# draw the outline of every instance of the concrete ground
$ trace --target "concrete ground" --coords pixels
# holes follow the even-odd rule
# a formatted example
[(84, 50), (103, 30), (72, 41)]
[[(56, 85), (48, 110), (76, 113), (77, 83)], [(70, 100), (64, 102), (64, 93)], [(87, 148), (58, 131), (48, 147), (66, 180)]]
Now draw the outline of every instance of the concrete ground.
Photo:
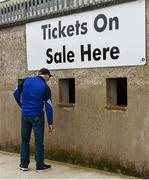
[(122, 175), (116, 174), (98, 170), (93, 169), (89, 168), (86, 168), (74, 165), (63, 163), (55, 161), (45, 160), (45, 162), (51, 164), (52, 166), (52, 168), (43, 172), (36, 172), (35, 167), (35, 162), (33, 158), (31, 158), (31, 162), (29, 168), (31, 170), (24, 172), (23, 172), (18, 168), (19, 160), (19, 156), (20, 155), (11, 153), (0, 151), (0, 179), (130, 179), (134, 177), (130, 177)]

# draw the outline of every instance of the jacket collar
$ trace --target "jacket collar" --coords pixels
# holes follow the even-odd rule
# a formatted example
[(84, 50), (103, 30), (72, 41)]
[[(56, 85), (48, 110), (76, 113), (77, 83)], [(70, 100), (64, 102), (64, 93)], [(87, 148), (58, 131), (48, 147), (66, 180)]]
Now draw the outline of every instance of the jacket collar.
[(46, 82), (44, 78), (41, 76), (36, 76), (38, 77), (44, 81), (45, 82)]

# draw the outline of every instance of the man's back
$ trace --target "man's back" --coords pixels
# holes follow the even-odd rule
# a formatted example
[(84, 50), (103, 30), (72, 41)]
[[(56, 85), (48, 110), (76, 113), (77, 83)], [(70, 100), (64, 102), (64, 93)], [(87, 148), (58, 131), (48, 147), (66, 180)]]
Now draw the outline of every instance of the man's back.
[[(47, 117), (48, 124), (51, 125), (53, 122), (53, 109), (52, 105), (51, 92), (50, 88), (46, 83), (52, 75), (51, 75), (47, 69), (43, 68), (38, 72), (42, 73), (38, 76), (34, 77), (28, 77), (22, 80), (22, 82), (18, 85), (13, 93), (13, 95), (17, 103), (22, 110), (22, 115), (25, 116), (32, 117), (36, 116), (40, 116), (44, 115), (43, 107), (45, 104), (45, 109)], [(43, 71), (41, 72), (40, 72), (41, 70)]]
[(45, 82), (43, 78), (38, 76), (36, 77), (29, 77), (24, 80), (22, 90), (22, 114), (25, 116), (31, 116), (42, 115), (43, 113), (43, 98), (45, 91)]

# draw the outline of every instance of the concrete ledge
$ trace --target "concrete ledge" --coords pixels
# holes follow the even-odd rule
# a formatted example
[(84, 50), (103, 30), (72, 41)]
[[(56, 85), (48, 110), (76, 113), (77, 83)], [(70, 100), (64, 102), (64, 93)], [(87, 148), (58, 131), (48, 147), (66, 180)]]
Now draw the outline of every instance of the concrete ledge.
[(35, 163), (33, 159), (33, 157), (31, 157), (31, 162), (29, 167), (29, 171), (25, 172), (20, 171), (18, 167), (19, 161), (19, 154), (11, 153), (0, 151), (0, 160), (1, 168), (0, 179), (5, 179), (9, 178), (14, 179), (112, 179), (133, 179), (133, 177), (116, 174), (98, 170), (87, 168), (82, 167), (54, 161), (45, 160), (46, 163), (48, 163), (52, 164), (52, 168), (46, 171), (39, 173), (36, 172), (35, 167)]

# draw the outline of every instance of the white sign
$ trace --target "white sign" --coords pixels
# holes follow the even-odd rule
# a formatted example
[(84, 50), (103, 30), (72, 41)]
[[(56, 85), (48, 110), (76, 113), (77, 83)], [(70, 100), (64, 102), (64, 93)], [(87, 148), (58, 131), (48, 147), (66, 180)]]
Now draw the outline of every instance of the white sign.
[(130, 2), (95, 10), (80, 13), (56, 18), (36, 22), (30, 23), (26, 25), (27, 52), (28, 70), (37, 70), (43, 67), (50, 69), (65, 69), (82, 68), (105, 67), (127, 66), (142, 65), (146, 64), (145, 22), (145, 0), (139, 0)]

